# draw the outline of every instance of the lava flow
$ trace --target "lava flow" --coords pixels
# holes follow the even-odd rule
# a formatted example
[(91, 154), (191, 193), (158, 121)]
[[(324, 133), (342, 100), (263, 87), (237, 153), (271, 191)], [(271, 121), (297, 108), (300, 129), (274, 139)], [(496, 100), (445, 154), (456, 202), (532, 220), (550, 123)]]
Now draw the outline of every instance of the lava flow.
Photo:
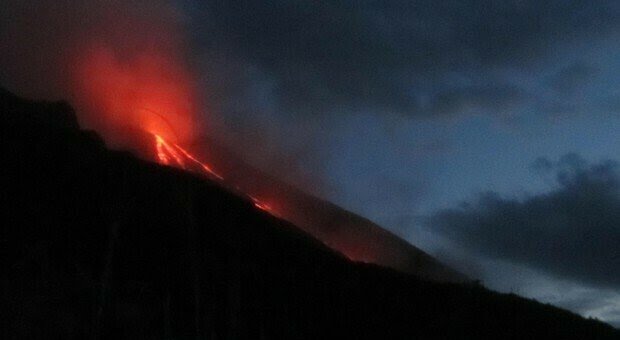
[(214, 177), (223, 181), (223, 177), (211, 169), (209, 166), (198, 160), (187, 151), (175, 143), (169, 143), (161, 136), (157, 134), (154, 134), (156, 145), (156, 149), (158, 160), (162, 165), (175, 166), (185, 170), (191, 171), (194, 167), (191, 167), (190, 164), (194, 164), (195, 166), (199, 167), (202, 172), (210, 177)]
[(177, 168), (200, 175), (217, 182), (251, 201), (258, 208), (276, 216), (273, 209), (270, 205), (242, 190), (233, 183), (226, 181), (221, 173), (214, 171), (213, 167), (200, 160), (181, 145), (195, 138), (197, 132), (202, 131), (204, 115), (197, 114), (197, 107), (202, 107), (196, 93), (196, 84), (192, 73), (185, 64), (179, 49), (170, 49), (167, 44), (156, 44), (139, 52), (133, 50), (127, 51), (122, 47), (96, 43), (85, 48), (76, 60), (75, 90), (82, 108), (92, 116), (87, 120), (113, 147), (134, 147), (131, 136), (127, 137), (124, 131), (138, 129), (150, 133), (153, 139), (148, 145), (154, 152), (153, 160), (163, 165)]
[[(189, 152), (174, 142), (168, 142), (160, 135), (154, 133), (155, 147), (158, 162), (163, 165), (175, 167), (188, 171), (200, 173), (210, 178), (222, 182), (224, 181), (224, 177), (216, 172), (209, 166), (199, 160)], [(277, 215), (270, 205), (249, 194), (243, 194), (246, 196), (253, 202), (254, 206), (273, 215)], [(235, 187), (236, 191), (240, 191), (239, 187)]]

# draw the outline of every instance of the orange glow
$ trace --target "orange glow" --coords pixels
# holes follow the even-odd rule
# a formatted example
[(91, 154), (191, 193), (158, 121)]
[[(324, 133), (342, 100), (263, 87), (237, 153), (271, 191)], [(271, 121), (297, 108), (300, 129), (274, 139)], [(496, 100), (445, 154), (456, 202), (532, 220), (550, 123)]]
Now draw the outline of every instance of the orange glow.
[[(189, 152), (177, 144), (176, 143), (168, 142), (161, 136), (157, 134), (154, 134), (155, 144), (155, 149), (157, 157), (157, 161), (161, 164), (174, 167), (204, 175), (212, 179), (215, 179), (221, 182), (224, 182), (224, 177), (217, 173), (208, 165), (200, 161)], [(275, 216), (278, 216), (272, 206), (251, 195), (240, 193), (246, 196), (253, 202), (254, 206)], [(237, 186), (235, 190), (240, 191)]]
[(188, 152), (176, 144), (173, 145), (185, 156), (185, 157), (201, 167), (204, 172), (217, 178), (221, 180), (225, 179), (220, 175), (213, 171), (209, 166), (202, 162), (198, 160)]
[(157, 156), (160, 162), (165, 165), (172, 165), (171, 158), (175, 161), (175, 165), (183, 169), (186, 169), (184, 164), (183, 159), (180, 154), (176, 150), (176, 149), (172, 147), (159, 135), (155, 135), (156, 143), (156, 148)]
[[(253, 183), (253, 177), (245, 178), (244, 173), (254, 173), (241, 169), (238, 174), (233, 167), (223, 162), (218, 163), (218, 156), (208, 163), (196, 156), (192, 150), (182, 147), (190, 144), (200, 133), (208, 130), (202, 123), (206, 114), (195, 109), (203, 107), (197, 99), (195, 85), (190, 72), (183, 63), (177, 49), (156, 45), (141, 46), (127, 50), (121, 46), (94, 44), (79, 50), (79, 54), (73, 62), (75, 68), (72, 73), (73, 100), (79, 112), (83, 114), (80, 119), (84, 126), (100, 133), (109, 146), (128, 149), (143, 157), (163, 165), (187, 171), (215, 182), (246, 200), (257, 209), (277, 217), (287, 219), (353, 260), (375, 263), (382, 253), (375, 244), (364, 239), (366, 234), (357, 231), (347, 215), (322, 204), (317, 204), (312, 200), (273, 181), (262, 184)], [(364, 221), (359, 222), (362, 226), (370, 222)], [(333, 230), (345, 230), (342, 234)]]
[(95, 46), (85, 50), (76, 63), (77, 71), (75, 86), (78, 100), (90, 115), (87, 123), (105, 134), (106, 140), (114, 140), (114, 132), (127, 128), (138, 128), (174, 141), (179, 142), (191, 140), (199, 127), (194, 106), (196, 102), (194, 85), (191, 76), (172, 52), (155, 49), (142, 51), (129, 57), (117, 54), (114, 49), (103, 46)]
[(221, 181), (225, 178), (214, 171), (207, 165), (197, 159), (187, 151), (175, 143), (168, 142), (161, 136), (157, 134), (154, 134), (155, 140), (155, 146), (158, 162), (164, 165), (173, 166), (182, 169), (196, 172), (196, 170), (210, 177), (214, 177)]
[[(117, 138), (122, 145), (123, 134), (134, 131), (146, 131), (154, 137), (154, 150), (148, 150), (147, 154), (155, 151), (155, 159), (158, 163), (202, 175), (229, 188), (229, 183), (225, 183), (223, 176), (180, 145), (192, 141), (199, 131), (203, 131), (195, 109), (196, 104), (195, 87), (190, 74), (174, 49), (165, 49), (155, 46), (127, 53), (110, 46), (94, 44), (82, 50), (80, 55), (76, 60), (76, 76), (74, 85), (78, 106), (90, 114), (86, 123), (100, 132), (108, 143), (114, 144)], [(257, 208), (275, 215), (273, 207), (266, 203), (237, 189), (232, 190), (249, 199)]]
[(253, 202), (255, 207), (256, 207), (273, 215), (278, 216), (272, 206), (262, 201), (251, 195), (247, 195)]

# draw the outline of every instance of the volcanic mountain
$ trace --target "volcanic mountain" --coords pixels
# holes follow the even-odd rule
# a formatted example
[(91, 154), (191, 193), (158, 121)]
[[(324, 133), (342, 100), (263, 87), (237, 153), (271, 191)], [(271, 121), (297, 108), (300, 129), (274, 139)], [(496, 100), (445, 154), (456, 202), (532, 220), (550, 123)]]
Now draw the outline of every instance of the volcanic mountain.
[(128, 129), (122, 134), (126, 139), (121, 145), (146, 160), (154, 160), (166, 165), (175, 166), (203, 176), (242, 196), (252, 200), (256, 206), (277, 217), (287, 220), (349, 259), (358, 262), (377, 264), (415, 275), (425, 279), (446, 282), (464, 282), (468, 280), (465, 276), (444, 265), (421, 250), (365, 218), (345, 210), (331, 203), (307, 194), (300, 190), (260, 171), (244, 162), (229, 149), (210, 139), (203, 138), (189, 147), (189, 151), (162, 137), (134, 129)]
[[(496, 294), (475, 283), (457, 283), (459, 275), (370, 222), (267, 177), (236, 160), (205, 159), (217, 173), (237, 169), (240, 179), (221, 180), (198, 170), (198, 162), (181, 170), (174, 162), (175, 145), (163, 146), (156, 136), (142, 134), (144, 142), (161, 147), (168, 166), (139, 159), (131, 153), (109, 150), (95, 132), (80, 130), (72, 108), (66, 103), (36, 102), (21, 99), (1, 89), (0, 98), (1, 153), (3, 162), (0, 251), (2, 338), (175, 338), (250, 339), (335, 338), (506, 338), (620, 338), (620, 333), (606, 324), (511, 294)], [(268, 181), (266, 187), (278, 187), (269, 193), (260, 190), (258, 181)], [(270, 194), (278, 199), (272, 208)], [(302, 215), (312, 208), (317, 214)]]

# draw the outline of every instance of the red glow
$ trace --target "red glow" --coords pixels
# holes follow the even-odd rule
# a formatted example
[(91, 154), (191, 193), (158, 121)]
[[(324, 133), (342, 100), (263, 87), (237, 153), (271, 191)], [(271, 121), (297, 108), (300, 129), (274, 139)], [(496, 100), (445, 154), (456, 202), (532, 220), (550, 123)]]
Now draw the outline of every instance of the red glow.
[[(156, 142), (156, 149), (157, 155), (159, 162), (165, 165), (170, 165), (175, 164), (181, 168), (185, 168), (184, 162), (180, 155), (175, 148), (171, 147), (161, 136), (156, 134), (155, 136)], [(176, 163), (171, 163), (173, 159)]]
[(214, 171), (213, 171), (211, 167), (195, 158), (195, 157), (176, 143), (168, 142), (161, 136), (157, 134), (154, 134), (155, 140), (155, 147), (159, 164), (177, 167), (189, 171), (200, 172), (210, 177), (214, 177), (221, 181), (225, 179), (221, 175)]
[[(170, 51), (154, 48), (132, 53), (117, 54), (114, 49), (100, 46), (85, 50), (77, 60), (75, 95), (78, 110), (89, 113), (88, 117), (82, 117), (88, 127), (96, 129), (112, 146), (130, 149), (163, 165), (176, 168), (202, 176), (218, 183), (248, 200), (255, 207), (271, 215), (286, 219), (341, 252), (351, 260), (384, 264), (409, 269), (412, 265), (401, 259), (408, 259), (410, 251), (391, 235), (380, 234), (380, 228), (367, 221), (298, 192), (276, 181), (270, 181), (253, 172), (230, 166), (203, 150), (200, 158), (184, 146), (194, 139), (198, 132), (207, 130), (197, 118), (195, 107), (203, 107), (196, 102), (194, 86), (190, 74)], [(150, 133), (145, 146), (142, 130)], [(266, 181), (257, 184), (256, 178)]]
[(249, 195), (248, 196), (253, 202), (255, 207), (270, 213), (273, 215), (274, 215), (278, 216), (275, 212), (274, 208), (269, 204), (265, 203), (265, 202), (260, 200), (253, 196)]
[(202, 162), (197, 159), (184, 149), (179, 146), (176, 144), (174, 144), (175, 148), (176, 148), (188, 159), (201, 167), (203, 172), (207, 174), (215, 177), (220, 180), (224, 180), (224, 178), (220, 175), (211, 169), (211, 167)]
[(154, 50), (141, 52), (130, 57), (121, 57), (112, 49), (101, 45), (89, 49), (78, 59), (76, 89), (81, 104), (87, 107), (92, 117), (89, 117), (89, 123), (105, 134), (108, 141), (114, 140), (114, 132), (128, 127), (141, 129), (177, 142), (191, 140), (199, 124), (194, 109), (195, 99), (193, 83), (189, 74), (175, 56), (168, 51)]
[[(124, 130), (141, 130), (151, 133), (154, 138), (155, 161), (161, 164), (200, 174), (225, 185), (223, 176), (180, 145), (193, 139), (196, 131), (201, 131), (200, 120), (196, 120), (194, 86), (190, 75), (173, 51), (154, 48), (129, 55), (115, 53), (115, 49), (104, 46), (96, 46), (86, 50), (78, 59), (76, 90), (80, 104), (86, 107), (91, 114), (89, 124), (101, 132), (109, 143), (114, 144), (118, 133), (122, 134)], [(246, 195), (257, 208), (274, 214), (273, 208), (255, 197)]]
[[(224, 177), (217, 173), (208, 165), (200, 161), (189, 152), (177, 144), (176, 143), (168, 142), (161, 136), (157, 134), (154, 134), (156, 154), (159, 163), (165, 165), (179, 168), (184, 170), (202, 174), (212, 179), (215, 179), (221, 182), (224, 182)], [(253, 202), (254, 206), (273, 215), (277, 215), (272, 206), (249, 194), (244, 194)]]

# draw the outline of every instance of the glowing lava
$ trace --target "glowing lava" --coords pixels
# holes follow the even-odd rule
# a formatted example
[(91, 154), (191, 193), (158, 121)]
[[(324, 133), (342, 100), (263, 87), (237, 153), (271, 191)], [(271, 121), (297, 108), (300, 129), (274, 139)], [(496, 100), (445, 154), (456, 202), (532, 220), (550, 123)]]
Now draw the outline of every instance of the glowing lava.
[[(199, 160), (189, 152), (177, 144), (175, 143), (166, 141), (161, 135), (154, 133), (156, 155), (159, 163), (165, 165), (179, 168), (188, 171), (197, 172), (206, 176), (212, 179), (216, 179), (221, 182), (224, 182), (224, 178), (209, 166)], [(272, 206), (249, 194), (243, 194), (246, 196), (253, 202), (254, 206), (273, 215), (277, 216)]]
[(212, 168), (200, 161), (193, 156), (187, 151), (175, 143), (167, 142), (163, 137), (158, 134), (154, 134), (156, 144), (155, 144), (158, 160), (162, 165), (174, 166), (182, 169), (192, 171), (196, 166), (203, 173), (210, 177), (214, 177), (220, 180), (224, 179), (223, 177), (211, 169)]
[(155, 159), (158, 163), (202, 175), (217, 182), (249, 200), (258, 208), (276, 216), (272, 206), (246, 193), (232, 183), (227, 183), (222, 175), (181, 146), (194, 138), (198, 131), (204, 131), (202, 124), (205, 114), (198, 114), (196, 107), (201, 107), (196, 91), (196, 84), (191, 72), (183, 61), (181, 53), (166, 46), (155, 45), (145, 49), (127, 51), (121, 47), (108, 45), (104, 43), (95, 43), (85, 48), (76, 59), (76, 70), (74, 86), (81, 109), (91, 115), (86, 120), (89, 125), (101, 133), (113, 147), (133, 147), (131, 136), (125, 139), (126, 131), (137, 129), (151, 133), (154, 143)]
[(160, 135), (155, 134), (157, 155), (159, 162), (165, 165), (171, 165), (171, 157), (176, 161), (176, 164), (182, 168), (185, 168), (184, 164), (180, 156), (175, 149), (170, 146)]
[(273, 209), (270, 204), (265, 203), (254, 197), (250, 195), (247, 195), (253, 202), (256, 207), (265, 211), (267, 211), (273, 214), (275, 214)]

